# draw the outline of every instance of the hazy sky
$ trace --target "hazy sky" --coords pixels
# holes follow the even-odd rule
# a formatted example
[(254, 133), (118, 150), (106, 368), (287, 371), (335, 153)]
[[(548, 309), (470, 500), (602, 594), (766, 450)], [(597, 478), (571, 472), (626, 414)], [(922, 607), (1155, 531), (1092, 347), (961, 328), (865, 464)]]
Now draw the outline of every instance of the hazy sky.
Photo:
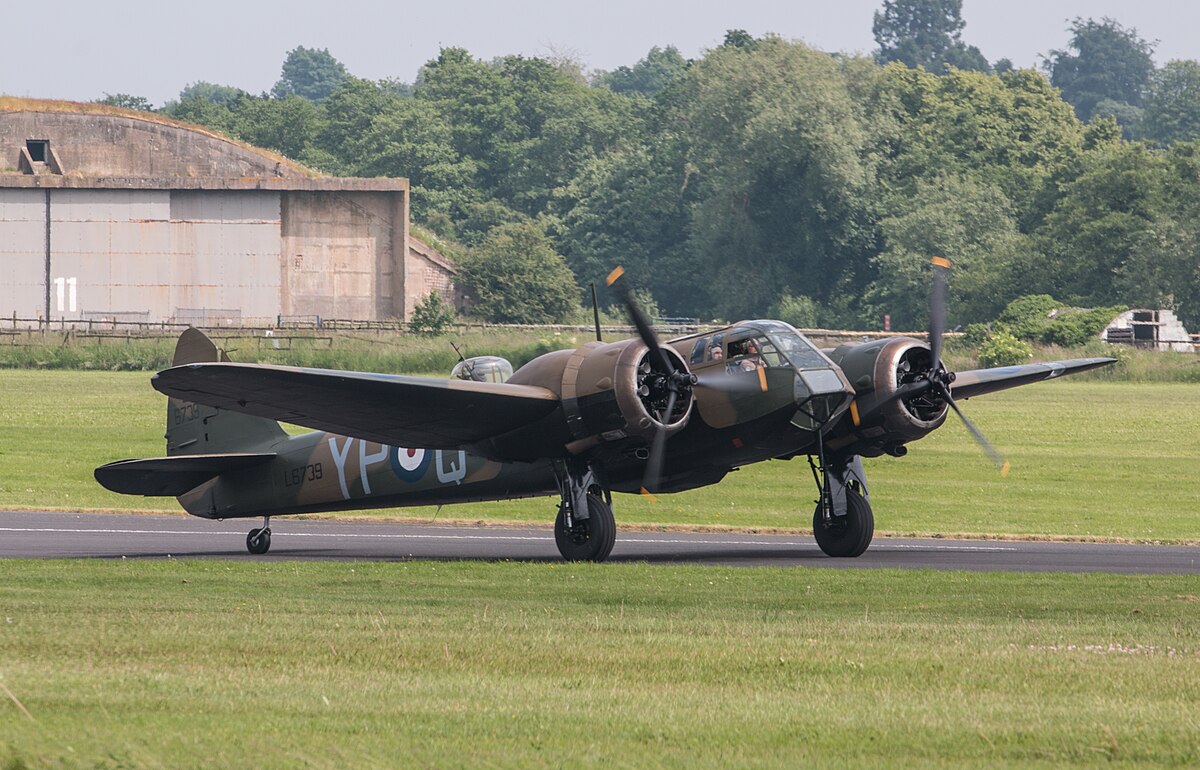
[[(87, 101), (115, 92), (144, 96), (157, 105), (175, 97), (186, 84), (201, 80), (236, 86), (255, 93), (271, 89), (287, 51), (299, 45), (328, 49), (356, 76), (372, 79), (394, 77), (411, 82), (420, 66), (445, 46), (463, 46), (480, 59), (509, 54), (568, 53), (595, 70), (633, 64), (653, 46), (675, 45), (688, 58), (720, 43), (726, 29), (742, 28), (757, 36), (770, 32), (830, 51), (870, 52), (875, 46), (871, 30), (872, 16), (883, 0), (586, 0), (511, 0), (506, 3), (456, 0), (333, 1), (215, 0), (193, 3), (140, 0), (112, 3), (54, 1), (9, 3), (4, 14), (7, 33), (0, 49), (0, 94)], [(979, 47), (990, 61), (1007, 56), (1018, 66), (1036, 66), (1042, 53), (1066, 46), (1068, 20), (1077, 17), (1112, 17), (1150, 41), (1158, 40), (1155, 60), (1200, 59), (1200, 41), (1196, 40), (1200, 7), (1186, 0), (963, 0), (964, 41)]]

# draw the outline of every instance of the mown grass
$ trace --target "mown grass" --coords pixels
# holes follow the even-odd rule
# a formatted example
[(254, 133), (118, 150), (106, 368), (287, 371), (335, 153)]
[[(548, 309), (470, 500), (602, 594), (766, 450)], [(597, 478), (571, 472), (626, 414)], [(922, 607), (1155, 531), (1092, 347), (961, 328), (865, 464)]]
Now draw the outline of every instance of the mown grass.
[[(908, 457), (869, 459), (867, 469), (878, 528), (883, 531), (934, 534), (1010, 534), (1190, 541), (1200, 540), (1200, 482), (1190, 470), (1200, 456), (1200, 390), (1183, 384), (1140, 384), (1064, 380), (1015, 389), (965, 402), (964, 408), (1012, 462), (1013, 471), (1001, 479), (956, 420), (912, 446)], [(162, 455), (165, 399), (151, 389), (145, 373), (26, 371), (0, 371), (0, 507), (141, 510), (178, 510), (172, 499), (120, 496), (103, 490), (91, 477), (94, 466), (120, 458)], [(717, 486), (648, 501), (636, 496), (618, 496), (616, 506), (619, 524), (723, 525), (736, 527), (801, 529), (810, 525), (814, 489), (807, 464), (798, 461), (761, 463), (732, 473)], [(555, 502), (545, 498), (480, 504), (383, 511), (385, 515), (425, 518), (551, 522)]]
[(12, 767), (679, 767), (1195, 766), (1200, 760), (1200, 583), (1195, 577), (961, 573), (486, 563), (295, 563), (8, 561), (0, 563), (0, 757)]

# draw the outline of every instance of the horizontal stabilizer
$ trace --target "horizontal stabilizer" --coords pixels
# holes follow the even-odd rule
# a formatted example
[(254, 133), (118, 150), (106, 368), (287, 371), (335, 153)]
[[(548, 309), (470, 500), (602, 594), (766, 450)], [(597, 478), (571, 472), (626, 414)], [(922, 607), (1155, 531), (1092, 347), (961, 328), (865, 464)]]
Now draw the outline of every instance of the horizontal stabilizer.
[(1067, 360), (1052, 362), (1020, 365), (958, 372), (951, 388), (952, 397), (960, 400), (1026, 384), (1090, 370), (1109, 364), (1114, 363), (1116, 359), (1099, 357)]
[(276, 455), (272, 453), (259, 454), (235, 454), (181, 455), (144, 459), (131, 459), (113, 462), (96, 468), (94, 474), (97, 481), (111, 491), (123, 494), (150, 496), (179, 496), (222, 473), (253, 467), (273, 459)]
[(400, 375), (228, 363), (199, 363), (175, 367), (158, 373), (151, 381), (154, 388), (170, 396), (233, 411), (396, 446), (455, 449), (508, 432), (549, 415), (560, 405), (556, 394), (546, 388), (506, 383), (491, 383)]

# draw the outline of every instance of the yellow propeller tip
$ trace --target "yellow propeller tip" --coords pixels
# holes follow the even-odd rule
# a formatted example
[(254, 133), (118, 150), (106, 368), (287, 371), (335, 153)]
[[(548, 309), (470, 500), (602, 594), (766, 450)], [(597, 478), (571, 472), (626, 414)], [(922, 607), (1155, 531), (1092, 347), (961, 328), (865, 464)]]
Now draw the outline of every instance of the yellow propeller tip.
[(768, 389), (768, 384), (765, 372), (765, 368), (760, 367), (757, 371), (761, 391), (765, 393)]
[(606, 278), (606, 286), (611, 286), (624, 274), (624, 270), (622, 266), (617, 266)]
[(640, 487), (640, 494), (649, 499), (650, 502), (654, 503), (658, 502), (656, 496), (652, 494), (649, 490), (644, 487)]
[(857, 401), (852, 401), (849, 408), (853, 424), (855, 427), (859, 427), (861, 422), (859, 411), (857, 405)]
[(933, 265), (947, 269), (951, 269), (951, 264), (949, 260), (943, 257), (935, 256), (930, 260)]
[(1000, 474), (1002, 478), (1007, 477), (1011, 469), (1011, 466), (1009, 462), (1005, 461), (1002, 466), (1000, 470)]

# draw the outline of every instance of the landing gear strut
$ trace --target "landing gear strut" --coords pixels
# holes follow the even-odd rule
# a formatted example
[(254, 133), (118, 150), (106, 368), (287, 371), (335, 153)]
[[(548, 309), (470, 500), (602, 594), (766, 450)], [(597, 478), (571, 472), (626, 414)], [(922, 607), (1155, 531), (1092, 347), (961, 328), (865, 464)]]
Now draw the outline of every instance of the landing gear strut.
[(874, 519), (869, 500), (861, 458), (854, 456), (847, 458), (831, 458), (827, 463), (822, 455), (819, 464), (809, 457), (820, 495), (813, 517), (814, 536), (822, 552), (832, 557), (857, 557), (866, 551), (873, 537)]
[(611, 495), (597, 482), (594, 471), (588, 466), (567, 461), (555, 465), (562, 497), (555, 523), (555, 541), (561, 555), (568, 561), (586, 561), (603, 562), (609, 555), (614, 545), (616, 528), (611, 505)]
[(247, 534), (246, 543), (247, 549), (251, 554), (260, 555), (267, 553), (269, 551), (271, 542), (271, 530), (269, 524), (269, 517), (264, 517), (263, 527), (253, 529)]

